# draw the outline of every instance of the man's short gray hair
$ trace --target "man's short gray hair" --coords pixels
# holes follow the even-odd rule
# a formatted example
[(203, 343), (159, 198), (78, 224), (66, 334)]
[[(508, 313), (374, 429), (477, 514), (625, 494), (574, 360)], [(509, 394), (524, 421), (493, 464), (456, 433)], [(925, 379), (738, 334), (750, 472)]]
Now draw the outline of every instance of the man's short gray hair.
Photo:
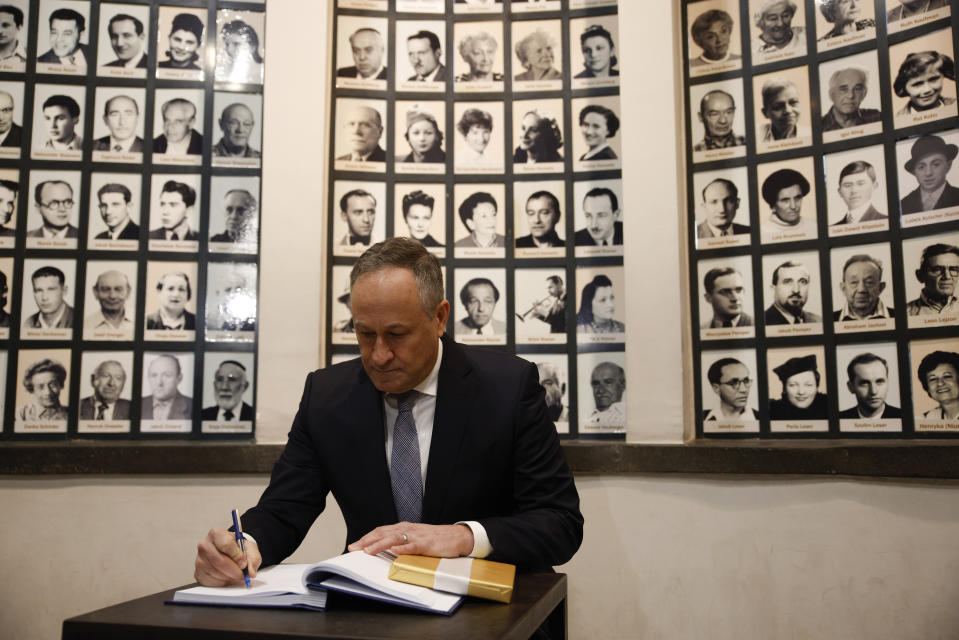
[(839, 69), (831, 74), (828, 85), (830, 90), (834, 89), (838, 82), (838, 78), (840, 74), (852, 71), (861, 74), (864, 83), (868, 84), (869, 75), (867, 70), (861, 67), (854, 66)]
[(366, 274), (390, 268), (409, 269), (413, 274), (423, 311), (429, 316), (433, 316), (438, 306), (445, 299), (442, 273), (439, 260), (433, 255), (419, 242), (410, 238), (397, 237), (374, 244), (362, 254), (352, 268), (350, 275), (350, 287), (351, 291), (357, 279)]

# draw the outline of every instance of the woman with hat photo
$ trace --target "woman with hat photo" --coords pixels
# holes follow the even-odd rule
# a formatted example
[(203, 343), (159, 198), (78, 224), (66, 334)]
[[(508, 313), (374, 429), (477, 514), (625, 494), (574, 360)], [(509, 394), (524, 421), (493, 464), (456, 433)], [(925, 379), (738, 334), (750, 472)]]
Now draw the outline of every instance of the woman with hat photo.
[(828, 400), (826, 395), (818, 391), (820, 376), (816, 362), (816, 356), (812, 354), (807, 356), (791, 358), (773, 370), (780, 379), (782, 386), (781, 398), (770, 400), (770, 420), (816, 420), (828, 418)]
[(901, 213), (905, 215), (940, 209), (959, 205), (959, 189), (948, 182), (947, 177), (959, 150), (956, 144), (948, 144), (942, 137), (935, 135), (923, 135), (916, 139), (911, 148), (911, 158), (905, 163), (904, 168), (917, 179), (918, 187), (901, 199)]
[(406, 124), (407, 128), (404, 137), (410, 146), (411, 152), (399, 161), (410, 163), (445, 163), (445, 153), (442, 149), (443, 134), (438, 127), (435, 117), (419, 105), (414, 105), (406, 112)]

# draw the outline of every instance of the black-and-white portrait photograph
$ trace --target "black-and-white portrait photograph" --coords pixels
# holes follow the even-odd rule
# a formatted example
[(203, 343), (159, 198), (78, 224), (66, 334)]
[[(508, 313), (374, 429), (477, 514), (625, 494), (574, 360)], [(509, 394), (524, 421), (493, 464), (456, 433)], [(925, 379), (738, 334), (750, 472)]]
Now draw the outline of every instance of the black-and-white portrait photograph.
[(442, 258), (446, 255), (446, 197), (445, 184), (396, 183), (395, 188), (394, 202), (396, 202), (393, 225), (395, 237), (409, 237), (418, 241), (432, 253)]
[(158, 12), (157, 37), (156, 75), (158, 79), (181, 80), (204, 80), (204, 66), (203, 53), (205, 49), (207, 20), (208, 11), (204, 8), (160, 6)]
[(572, 89), (590, 87), (619, 86), (620, 72), (615, 45), (619, 42), (619, 27), (617, 15), (602, 15), (582, 18), (574, 18), (570, 20), (570, 51), (572, 82)]
[(807, 37), (806, 27), (805, 4), (800, 0), (750, 0), (749, 8), (752, 61), (753, 66), (805, 55), (807, 51), (806, 41)]
[(827, 192), (829, 235), (834, 236), (888, 229), (888, 224), (884, 149), (880, 144), (844, 152), (829, 154), (824, 157)]
[(563, 100), (559, 98), (543, 99), (513, 102), (513, 132), (512, 157), (514, 173), (546, 173), (563, 171), (564, 147)]
[(838, 408), (841, 432), (898, 432), (902, 430), (902, 415), (897, 350), (896, 343), (839, 344), (836, 348), (836, 377), (839, 394)]
[[(12, 169), (0, 168), (0, 248), (13, 248), (15, 244), (17, 223), (17, 214), (21, 188), (19, 169)], [(23, 188), (26, 189), (26, 183)]]
[(689, 72), (691, 77), (740, 69), (742, 65), (741, 34), (739, 20), (739, 3), (735, 0), (708, 0), (691, 4), (686, 5), (688, 30)]
[(77, 248), (79, 218), (81, 175), (79, 171), (65, 171), (31, 170), (29, 176), (30, 187), (27, 217), (26, 246), (32, 249), (73, 249)]
[(386, 101), (349, 98), (337, 98), (335, 102), (336, 108), (334, 142), (334, 169), (385, 173), (386, 154), (385, 149), (387, 137), (385, 116), (386, 112)]
[(148, 239), (150, 250), (178, 251), (196, 253), (199, 243), (199, 211), (202, 200), (200, 191), (202, 175), (197, 174), (152, 174), (151, 179), (151, 195)]
[(95, 98), (93, 129), (93, 160), (99, 162), (122, 162), (130, 164), (138, 164), (142, 162), (144, 146), (144, 123), (145, 89), (130, 87), (97, 87)]
[(511, 0), (510, 7), (511, 13), (543, 12), (550, 11), (556, 11), (560, 10), (562, 4), (560, 0)]
[(563, 57), (561, 21), (557, 19), (536, 21), (515, 21), (511, 24), (513, 48), (513, 76), (512, 88), (514, 92), (548, 90), (557, 90), (562, 88), (563, 69)]
[(83, 107), (85, 103), (86, 89), (80, 85), (65, 85), (35, 84), (31, 158), (41, 160), (81, 160), (83, 140)]
[(892, 93), (892, 103), (895, 115), (895, 127), (901, 128), (957, 115), (957, 98), (954, 50), (954, 37), (951, 29), (944, 29), (888, 47)]
[(90, 175), (87, 248), (98, 249), (134, 251), (139, 248), (141, 199), (141, 175), (132, 173), (104, 173), (96, 172)]
[(499, 174), (505, 171), (504, 155), (505, 151), (504, 107), (502, 101), (489, 101), (485, 102), (454, 102), (454, 113), (455, 131), (453, 135), (454, 161), (454, 173)]
[(46, 259), (28, 258), (24, 260), (23, 287), (20, 299), (21, 339), (72, 339), (75, 324), (74, 311), (74, 295), (76, 279), (76, 261), (69, 259)]
[(698, 263), (699, 317), (702, 340), (750, 337), (755, 337), (754, 298), (752, 272), (750, 256), (746, 255), (702, 260)]
[(15, 265), (13, 257), (0, 257), (0, 339), (8, 339), (10, 334), (11, 325), (17, 322), (12, 315), (13, 307), (11, 300), (13, 288), (15, 280)]
[(694, 85), (689, 88), (690, 124), (693, 163), (739, 157), (744, 157), (746, 153), (746, 129), (742, 80), (737, 79), (704, 84)]
[(751, 229), (749, 215), (750, 210), (747, 171), (746, 166), (693, 174), (693, 208), (696, 242), (697, 249), (702, 249), (749, 245)]
[(80, 389), (78, 408), (78, 433), (129, 433), (132, 415), (131, 402), (133, 396), (134, 356), (133, 351), (85, 351), (82, 356), (79, 385)]
[(915, 428), (918, 432), (930, 430), (943, 431), (959, 431), (959, 339), (953, 338), (926, 340), (914, 340), (910, 342), (910, 365), (913, 407), (916, 421)]
[(959, 129), (927, 134), (899, 141), (896, 146), (898, 187), (900, 200), (901, 223), (903, 227), (908, 227), (959, 218), (959, 165), (955, 161), (959, 148)]
[(149, 5), (109, 4), (100, 4), (97, 75), (101, 76), (131, 78), (146, 78), (148, 54), (150, 9)]
[(770, 337), (821, 334), (823, 330), (822, 281), (819, 265), (818, 253), (813, 251), (784, 254), (767, 254), (762, 256), (763, 282), (764, 286), (763, 321), (766, 335)]
[(545, 268), (515, 269), (514, 277), (515, 340), (517, 344), (566, 344), (567, 340), (568, 292), (568, 277), (565, 268), (561, 267)]
[(32, 32), (29, 23), (30, 6), (28, 0), (6, 0), (0, 10), (0, 71), (9, 72), (24, 72), (26, 67), (27, 49), (29, 37)]
[(254, 354), (241, 352), (224, 352), (206, 351), (204, 359), (203, 390), (203, 399), (201, 413), (201, 428), (203, 433), (251, 433), (254, 416)]
[(840, 333), (891, 329), (895, 327), (894, 291), (890, 245), (882, 243), (832, 248), (830, 255), (830, 268), (832, 280), (832, 295), (834, 331)]
[(86, 290), (84, 303), (85, 315), (83, 322), (83, 339), (90, 341), (132, 341), (134, 337), (137, 301), (137, 263), (132, 261), (97, 261), (91, 260), (86, 263)]
[[(397, 12), (445, 14), (445, 0), (396, 0), (395, 6)], [(386, 10), (386, 0), (359, 0), (366, 4), (372, 3), (381, 3), (383, 6), (381, 10)], [(358, 0), (338, 0), (338, 6), (345, 7)]]
[(145, 300), (144, 339), (149, 340), (176, 341), (191, 341), (195, 339), (196, 320), (197, 264), (192, 262), (149, 261), (147, 265), (145, 290), (144, 294)]
[(331, 312), (331, 343), (336, 344), (350, 344), (354, 345), (357, 343), (350, 302), (350, 276), (351, 266), (334, 265), (332, 269), (330, 290), (332, 294), (332, 300), (330, 304)]
[(456, 50), (454, 58), (455, 90), (461, 92), (503, 91), (504, 82), (503, 26), (503, 22), (455, 22), (454, 27), (454, 42)]
[[(16, 159), (20, 157), (24, 134), (23, 128), (24, 102), (24, 84), (20, 82), (0, 82), (0, 158)], [(2, 34), (2, 22), (4, 14), (0, 9), (0, 34)]]
[(163, 164), (197, 166), (201, 165), (204, 142), (204, 93), (202, 89), (155, 89), (152, 143), (152, 160), (154, 164)]
[(887, 0), (886, 7), (887, 30), (890, 34), (931, 22), (951, 15), (951, 4), (949, 0)]
[(622, 183), (620, 179), (602, 180), (576, 181), (573, 186), (574, 226), (575, 257), (610, 256), (623, 256), (623, 230), (624, 208), (622, 196)]
[(766, 351), (770, 427), (772, 432), (787, 433), (827, 432), (828, 427), (829, 400), (827, 396), (827, 380), (829, 372), (826, 368), (825, 351), (823, 346), (810, 346), (770, 349)]
[(14, 433), (66, 433), (69, 411), (69, 381), (71, 361), (71, 351), (67, 349), (21, 349), (18, 354), (16, 377), (15, 416)]
[(455, 213), (454, 234), (454, 256), (460, 258), (503, 258), (505, 254), (505, 223), (506, 213), (505, 188), (503, 184), (462, 183), (454, 185), (454, 195), (453, 204)]
[(452, 304), (454, 320), (454, 334), (456, 341), (469, 344), (504, 345), (507, 340), (507, 327), (506, 270), (502, 268), (468, 269), (461, 268), (454, 271), (454, 294), (457, 300)]
[[(7, 378), (8, 356), (7, 351), (0, 351), (0, 385), (3, 385), (3, 389), (7, 389)], [(3, 394), (3, 396), (0, 400), (0, 415), (5, 416), (6, 414), (5, 409), (6, 405), (5, 398), (6, 394)], [(0, 416), (0, 427), (6, 428), (6, 422), (4, 418)]]
[(626, 431), (626, 393), (625, 353), (621, 351), (578, 353), (577, 358), (578, 381), (577, 400), (579, 433), (621, 433)]
[(446, 149), (446, 139), (440, 123), (445, 123), (445, 104), (440, 101), (395, 101), (396, 123), (395, 128), (395, 171), (399, 173), (420, 173), (441, 174), (445, 173)]
[(89, 23), (90, 3), (83, 0), (40, 0), (37, 34), (37, 50), (36, 72), (43, 73), (86, 75), (88, 65), (93, 65), (92, 52), (89, 46)]
[(574, 171), (583, 171), (620, 168), (622, 151), (621, 136), (617, 135), (620, 127), (620, 100), (618, 95), (596, 96), (584, 98), (574, 98), (571, 102), (572, 117), (578, 121), (579, 135), (573, 134), (572, 147)]
[(193, 405), (194, 354), (186, 352), (145, 352), (143, 359), (143, 364), (141, 392), (141, 410), (140, 433), (189, 433), (192, 429)]
[(756, 167), (758, 191), (762, 201), (759, 205), (759, 216), (761, 239), (762, 243), (774, 243), (817, 238), (818, 232), (813, 157), (803, 157), (779, 162), (761, 164)]
[(907, 322), (910, 328), (932, 327), (959, 324), (959, 302), (957, 298), (957, 284), (959, 280), (959, 232), (932, 236), (926, 236), (904, 240), (902, 244)]
[(758, 374), (755, 351), (748, 349), (732, 349), (717, 351), (702, 351), (701, 358), (702, 419), (704, 433), (758, 433), (759, 426)]
[(208, 248), (211, 253), (256, 253), (258, 244), (259, 218), (260, 180), (259, 176), (213, 176), (211, 180), (209, 214), (209, 237)]
[(454, 13), (501, 13), (503, 10), (503, 0), (454, 0)]
[(352, 16), (339, 16), (335, 48), (336, 62), (336, 87), (372, 89), (382, 90), (386, 88), (386, 83), (389, 73), (387, 66), (387, 43), (388, 24), (386, 18), (379, 18)]
[(625, 341), (625, 287), (623, 266), (607, 266), (605, 267), (579, 267), (576, 271), (576, 323), (577, 343), (582, 344), (605, 343), (621, 343)]
[(414, 91), (444, 91), (450, 75), (445, 64), (447, 48), (445, 44), (446, 27), (444, 21), (411, 21), (397, 20), (396, 25), (396, 58), (398, 70), (396, 77), (396, 84), (399, 90)]
[(230, 167), (259, 168), (261, 161), (262, 139), (262, 94), (216, 92), (214, 98), (214, 123), (212, 157), (212, 167)]
[(249, 84), (263, 84), (263, 66), (265, 54), (265, 11), (244, 11), (220, 8), (217, 12), (216, 23), (216, 55), (215, 78), (218, 82)]
[(257, 264), (252, 262), (238, 263), (210, 262), (208, 266), (206, 286), (206, 324), (205, 341), (210, 342), (253, 342), (257, 319)]
[(533, 362), (537, 367), (540, 384), (544, 387), (547, 412), (549, 417), (554, 423), (559, 433), (569, 433), (569, 427), (570, 401), (569, 396), (570, 388), (568, 384), (569, 376), (567, 354), (536, 354), (525, 354), (525, 358)]
[(333, 255), (358, 256), (375, 243), (385, 239), (386, 219), (385, 209), (386, 195), (386, 184), (379, 182), (365, 182), (337, 180), (334, 184), (333, 193), (333, 203), (335, 213), (331, 216), (333, 224)]
[(806, 66), (802, 66), (778, 71), (753, 77), (754, 115), (756, 127), (756, 152), (763, 153), (812, 145), (811, 118), (811, 104), (809, 96), (808, 70)]
[(880, 133), (882, 129), (881, 98), (877, 51), (871, 51), (841, 58), (820, 64), (819, 69), (823, 140), (828, 143), (849, 138)]
[(532, 181), (513, 182), (514, 211), (513, 227), (515, 236), (515, 248), (514, 255), (519, 258), (528, 257), (565, 257), (566, 236), (564, 211), (565, 207), (565, 181), (559, 180), (530, 182)]
[(816, 31), (817, 47), (820, 52), (843, 46), (876, 38), (875, 3), (858, 0), (816, 0), (817, 9), (816, 16)]

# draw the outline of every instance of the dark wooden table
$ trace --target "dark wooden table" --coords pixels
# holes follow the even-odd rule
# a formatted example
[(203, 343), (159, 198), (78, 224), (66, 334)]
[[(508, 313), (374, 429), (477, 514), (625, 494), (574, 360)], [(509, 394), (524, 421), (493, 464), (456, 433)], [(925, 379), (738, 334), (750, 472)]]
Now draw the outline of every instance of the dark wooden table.
[(64, 620), (61, 640), (115, 640), (124, 639), (147, 640), (243, 640), (279, 638), (450, 640), (469, 640), (490, 639), (527, 640), (545, 622), (551, 639), (566, 639), (567, 605), (567, 581), (565, 573), (517, 574), (512, 602), (508, 605), (468, 597), (452, 616), (437, 615), (331, 593), (328, 611), (252, 609), (187, 605), (165, 605), (176, 590), (169, 590)]

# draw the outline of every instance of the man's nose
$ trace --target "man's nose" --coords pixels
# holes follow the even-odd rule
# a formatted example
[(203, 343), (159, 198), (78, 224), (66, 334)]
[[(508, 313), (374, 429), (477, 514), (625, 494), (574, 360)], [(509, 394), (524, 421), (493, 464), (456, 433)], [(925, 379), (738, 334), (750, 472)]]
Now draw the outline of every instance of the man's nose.
[(391, 350), (383, 338), (377, 337), (374, 342), (372, 350), (372, 358), (374, 363), (379, 365), (387, 362), (392, 359), (393, 355)]

